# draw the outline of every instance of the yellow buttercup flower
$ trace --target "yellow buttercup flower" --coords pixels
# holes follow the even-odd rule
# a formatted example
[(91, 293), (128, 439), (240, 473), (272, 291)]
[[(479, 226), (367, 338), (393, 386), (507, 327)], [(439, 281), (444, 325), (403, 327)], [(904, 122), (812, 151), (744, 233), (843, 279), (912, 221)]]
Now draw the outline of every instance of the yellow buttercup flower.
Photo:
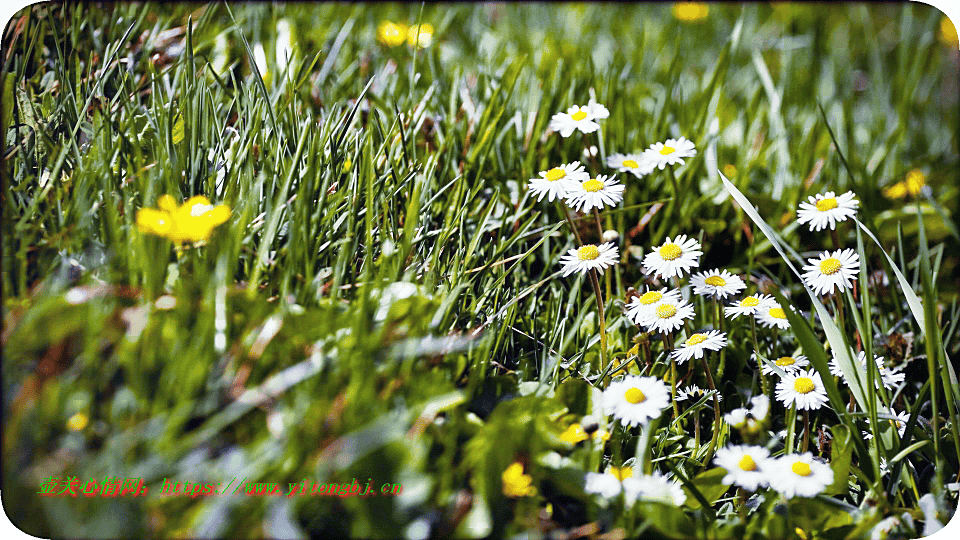
[(377, 33), (378, 40), (385, 45), (391, 47), (395, 47), (404, 43), (407, 39), (408, 31), (408, 27), (401, 23), (396, 23), (389, 21), (384, 21), (379, 25)]
[(66, 424), (67, 428), (71, 431), (80, 431), (84, 429), (89, 423), (89, 419), (87, 415), (81, 412), (78, 412), (69, 418)]
[(582, 427), (579, 422), (575, 422), (568, 427), (560, 436), (560, 439), (571, 444), (576, 444), (590, 438)]
[(674, 17), (681, 21), (688, 22), (694, 22), (702, 20), (708, 15), (709, 9), (708, 4), (697, 2), (678, 2), (674, 4), (672, 9)]
[(407, 41), (410, 46), (416, 46), (420, 48), (428, 47), (432, 42), (432, 37), (434, 30), (433, 26), (427, 23), (410, 25), (407, 29)]
[(174, 198), (169, 195), (162, 195), (158, 201), (158, 209), (148, 208), (140, 209), (137, 214), (137, 225), (141, 232), (167, 237), (176, 243), (193, 242), (207, 239), (215, 227), (227, 221), (231, 213), (230, 207), (223, 205), (213, 206), (205, 196), (194, 196), (178, 207)]
[(891, 199), (899, 199), (903, 198), (907, 195), (916, 196), (920, 193), (925, 185), (925, 176), (923, 172), (917, 169), (913, 169), (907, 174), (904, 180), (893, 185), (883, 190), (884, 196)]
[(523, 465), (519, 462), (514, 462), (502, 473), (503, 489), (503, 493), (508, 497), (514, 498), (530, 496), (536, 493), (536, 489), (532, 485), (532, 477), (523, 473)]

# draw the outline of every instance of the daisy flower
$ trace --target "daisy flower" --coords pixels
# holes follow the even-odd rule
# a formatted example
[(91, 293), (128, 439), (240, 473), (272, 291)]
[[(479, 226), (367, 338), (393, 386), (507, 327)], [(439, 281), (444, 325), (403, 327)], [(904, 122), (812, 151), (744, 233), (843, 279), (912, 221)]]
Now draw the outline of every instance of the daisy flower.
[[(906, 429), (906, 425), (909, 419), (910, 415), (907, 411), (897, 412), (892, 408), (888, 411), (890, 416), (895, 418), (878, 418), (880, 422), (887, 421), (896, 426), (898, 433), (901, 438), (904, 436)], [(869, 440), (873, 438), (873, 433), (864, 430), (863, 435), (865, 440)], [(869, 417), (866, 422), (870, 423)]]
[(615, 474), (609, 472), (601, 473), (596, 473), (590, 472), (585, 475), (585, 484), (584, 491), (588, 493), (597, 494), (607, 498), (612, 498), (620, 494), (622, 488), (621, 479)]
[[(794, 356), (783, 356), (772, 362), (779, 368), (787, 373), (794, 373), (809, 365), (808, 359), (803, 355), (798, 355)], [(760, 362), (761, 371), (763, 375), (770, 375), (776, 372), (767, 364), (763, 362)]]
[(636, 478), (628, 478), (623, 481), (625, 500), (629, 506), (639, 501), (661, 502), (673, 506), (681, 506), (686, 500), (686, 496), (680, 484), (657, 472), (651, 475), (646, 475)]
[(538, 195), (538, 202), (546, 196), (548, 201), (552, 201), (556, 199), (563, 199), (566, 193), (566, 183), (569, 181), (581, 182), (589, 179), (589, 175), (579, 161), (574, 162), (547, 170), (539, 172), (540, 178), (531, 178), (528, 187), (535, 195)]
[(823, 194), (808, 197), (809, 202), (801, 202), (798, 211), (798, 220), (800, 224), (808, 223), (811, 231), (819, 231), (829, 226), (830, 230), (835, 229), (836, 222), (845, 220), (856, 215), (859, 202), (851, 190), (837, 197), (834, 192), (830, 191)]
[(788, 373), (777, 383), (776, 396), (786, 406), (794, 403), (799, 410), (813, 410), (821, 408), (828, 400), (826, 392), (820, 374), (813, 370), (799, 370), (794, 373)]
[(658, 142), (652, 145), (642, 153), (642, 159), (647, 162), (646, 166), (663, 170), (667, 165), (684, 164), (683, 158), (687, 158), (696, 155), (695, 144), (681, 136), (679, 139), (669, 139), (664, 142)]
[(702, 254), (701, 245), (695, 240), (684, 235), (679, 235), (672, 240), (669, 236), (664, 243), (646, 255), (643, 260), (643, 270), (645, 274), (655, 273), (660, 277), (665, 279), (674, 276), (678, 278), (682, 277), (684, 273), (699, 265), (699, 258)]
[[(890, 390), (897, 386), (905, 380), (905, 374), (898, 369), (887, 369), (882, 357), (874, 355), (874, 359), (876, 363), (881, 382), (886, 389)], [(834, 356), (829, 363), (829, 370), (832, 375), (839, 377), (849, 385), (836, 357)], [(857, 358), (861, 366), (866, 370), (866, 355), (864, 351), (860, 351)]]
[(599, 129), (599, 124), (594, 120), (601, 120), (609, 117), (609, 111), (602, 105), (598, 104), (591, 98), (587, 106), (581, 106), (576, 105), (572, 106), (565, 112), (557, 113), (552, 116), (549, 126), (551, 130), (559, 132), (561, 136), (565, 138), (570, 136), (574, 131), (579, 130), (583, 133), (587, 134), (595, 132)]
[(768, 481), (770, 486), (787, 498), (800, 497), (813, 497), (820, 493), (833, 482), (834, 475), (830, 466), (815, 459), (811, 453), (806, 452), (802, 454), (789, 454), (776, 459), (769, 468)]
[(658, 291), (654, 290), (650, 290), (638, 297), (633, 297), (626, 307), (626, 315), (636, 324), (640, 324), (640, 320), (643, 314), (655, 312), (659, 304), (665, 301), (669, 301), (673, 303), (679, 302), (681, 298), (679, 290), (669, 290), (666, 288), (662, 288)]
[(730, 446), (717, 450), (714, 463), (727, 471), (727, 475), (722, 479), (722, 483), (728, 485), (736, 485), (750, 491), (756, 491), (759, 487), (767, 485), (768, 477), (764, 470), (773, 464), (768, 450), (764, 447), (748, 445)]
[(807, 286), (814, 290), (818, 294), (831, 294), (836, 286), (841, 292), (848, 288), (852, 287), (852, 281), (858, 273), (860, 262), (859, 257), (852, 249), (836, 250), (832, 253), (825, 251), (820, 254), (818, 258), (807, 259), (808, 264), (803, 267), (804, 273), (802, 277)]
[(639, 322), (649, 332), (655, 330), (664, 334), (670, 332), (683, 326), (685, 319), (692, 319), (694, 316), (694, 307), (683, 300), (675, 301), (664, 300), (657, 305), (655, 309), (651, 311), (641, 312)]
[(755, 315), (758, 322), (767, 328), (771, 328), (775, 326), (780, 329), (786, 329), (790, 326), (783, 308), (779, 303), (772, 299), (762, 306)]
[(677, 349), (671, 352), (671, 356), (681, 364), (693, 357), (699, 359), (703, 357), (705, 350), (717, 351), (726, 346), (727, 342), (725, 333), (717, 330), (712, 330), (707, 332), (693, 334)]
[(653, 377), (626, 376), (623, 380), (611, 383), (603, 393), (602, 397), (603, 409), (607, 414), (611, 414), (626, 426), (645, 425), (652, 419), (659, 418), (663, 409), (669, 406), (670, 400), (669, 389), (663, 382)]
[(653, 171), (653, 167), (651, 162), (642, 159), (641, 155), (637, 154), (621, 154), (617, 153), (607, 157), (606, 163), (608, 167), (616, 168), (621, 172), (629, 172), (640, 178)]
[(750, 402), (751, 408), (738, 408), (724, 415), (724, 420), (733, 427), (753, 433), (757, 432), (762, 429), (769, 413), (769, 398), (763, 393), (752, 398)]
[(570, 207), (588, 213), (592, 208), (602, 209), (606, 206), (614, 206), (622, 201), (625, 186), (612, 176), (599, 175), (592, 180), (588, 177), (582, 181), (569, 181), (563, 186), (566, 190), (565, 198), (567, 203)]
[[(677, 401), (684, 401), (688, 399), (697, 400), (706, 395), (710, 395), (717, 392), (713, 390), (702, 389), (696, 385), (692, 384), (683, 389), (679, 389), (677, 395)], [(718, 393), (717, 397), (718, 401), (722, 401), (722, 397)]]
[(587, 244), (575, 249), (568, 250), (567, 254), (562, 257), (560, 261), (564, 266), (562, 276), (566, 277), (574, 272), (585, 273), (591, 269), (595, 269), (602, 273), (608, 267), (616, 263), (619, 257), (618, 248), (611, 242), (599, 245)]
[(707, 272), (700, 272), (691, 276), (690, 280), (695, 294), (706, 296), (713, 296), (719, 299), (738, 293), (746, 288), (746, 286), (740, 277), (730, 273), (726, 270), (713, 269)]
[(756, 315), (763, 306), (775, 300), (771, 296), (763, 294), (756, 294), (746, 297), (739, 301), (729, 305), (724, 308), (725, 317), (736, 318), (742, 315)]

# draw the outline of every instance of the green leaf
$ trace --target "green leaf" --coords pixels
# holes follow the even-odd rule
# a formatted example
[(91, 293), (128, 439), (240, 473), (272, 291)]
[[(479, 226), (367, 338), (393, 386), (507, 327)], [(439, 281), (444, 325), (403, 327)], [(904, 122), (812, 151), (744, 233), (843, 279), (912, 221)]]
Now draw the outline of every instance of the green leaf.
[[(692, 479), (690, 483), (695, 487), (709, 504), (712, 505), (730, 488), (730, 485), (722, 483), (722, 479), (726, 476), (726, 470), (721, 467), (716, 467), (702, 472)], [(701, 508), (701, 503), (693, 496), (693, 492), (686, 486), (682, 486), (688, 497), (684, 506), (693, 509)]]
[(175, 117), (172, 133), (172, 139), (174, 144), (178, 144), (184, 140), (185, 134), (185, 130), (184, 121), (182, 113), (178, 111)]
[(853, 447), (852, 442), (852, 437), (850, 429), (844, 425), (835, 425), (830, 427), (833, 436), (831, 446), (830, 464), (834, 474), (834, 482), (826, 488), (825, 494), (832, 495), (842, 495), (847, 493), (849, 484), (848, 480)]

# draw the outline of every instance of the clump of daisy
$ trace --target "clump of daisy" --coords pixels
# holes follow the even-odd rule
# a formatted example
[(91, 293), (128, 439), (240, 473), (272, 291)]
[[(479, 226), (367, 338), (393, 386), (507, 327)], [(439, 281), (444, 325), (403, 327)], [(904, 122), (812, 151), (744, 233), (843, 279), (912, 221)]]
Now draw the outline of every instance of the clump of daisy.
[(662, 475), (658, 471), (652, 474), (634, 478), (628, 478), (623, 481), (624, 494), (626, 504), (631, 505), (639, 501), (664, 503), (673, 506), (681, 506), (686, 500), (686, 496), (680, 484), (667, 477)]
[(538, 196), (538, 202), (546, 196), (548, 201), (563, 199), (566, 193), (566, 186), (568, 182), (582, 182), (589, 179), (589, 175), (578, 160), (568, 164), (564, 164), (539, 173), (539, 178), (530, 179), (528, 186), (532, 193)]
[(771, 302), (775, 302), (771, 296), (763, 294), (755, 294), (746, 297), (737, 302), (730, 304), (724, 308), (724, 313), (726, 317), (732, 318), (736, 318), (743, 315), (756, 316), (765, 306)]
[(714, 463), (727, 471), (727, 475), (722, 479), (722, 483), (728, 485), (736, 485), (750, 491), (754, 491), (763, 486), (767, 485), (770, 480), (767, 471), (773, 464), (769, 451), (762, 446), (746, 445), (733, 445), (717, 450)]
[(643, 272), (648, 275), (653, 273), (664, 279), (672, 277), (680, 278), (686, 272), (699, 265), (699, 258), (702, 254), (701, 245), (696, 240), (685, 235), (680, 235), (672, 239), (668, 236), (663, 244), (644, 256), (643, 263)]
[(641, 312), (639, 316), (639, 325), (644, 326), (647, 332), (655, 331), (666, 334), (675, 330), (683, 326), (685, 319), (691, 319), (695, 316), (693, 306), (689, 304), (684, 300), (672, 301), (664, 298), (653, 310)]
[(622, 154), (618, 153), (607, 157), (606, 163), (608, 167), (615, 168), (620, 172), (630, 172), (639, 179), (653, 171), (653, 164), (645, 159), (644, 161), (640, 154)]
[(603, 408), (606, 413), (611, 414), (623, 424), (630, 427), (638, 425), (645, 426), (652, 420), (660, 417), (663, 409), (669, 406), (670, 402), (669, 390), (663, 382), (653, 377), (626, 376), (623, 380), (611, 383), (603, 393)]
[(722, 402), (722, 397), (715, 390), (701, 389), (698, 385), (692, 384), (680, 390), (679, 388), (676, 399), (680, 401), (691, 400), (698, 400), (702, 397), (717, 394), (717, 400)]
[[(874, 355), (874, 360), (876, 364), (880, 378), (880, 381), (886, 389), (890, 390), (902, 383), (905, 379), (905, 374), (901, 372), (899, 368), (888, 369), (885, 365), (883, 357)], [(840, 377), (845, 383), (849, 384), (842, 370), (835, 355), (828, 364), (830, 373), (835, 376)], [(866, 370), (866, 353), (863, 351), (859, 351), (857, 359), (861, 366)]]
[(714, 269), (706, 272), (700, 272), (691, 276), (690, 281), (695, 294), (721, 299), (738, 293), (747, 287), (739, 276), (732, 274), (726, 270)]
[(831, 230), (835, 229), (836, 223), (840, 221), (844, 221), (856, 215), (859, 201), (855, 199), (855, 195), (849, 191), (837, 197), (834, 192), (830, 191), (823, 194), (808, 197), (808, 202), (801, 202), (798, 211), (798, 223), (803, 224), (808, 223), (811, 231), (819, 231), (829, 226)]
[[(809, 360), (803, 355), (797, 355), (795, 356), (783, 356), (773, 361), (774, 364), (786, 373), (794, 373), (809, 365)], [(776, 372), (769, 365), (764, 362), (760, 362), (761, 372), (764, 375), (771, 375)]]
[(642, 159), (648, 163), (651, 168), (657, 168), (662, 171), (667, 165), (684, 164), (684, 158), (693, 157), (696, 153), (695, 145), (684, 137), (677, 139), (671, 139), (653, 144), (646, 150), (642, 153)]
[(551, 119), (549, 126), (551, 130), (559, 132), (562, 137), (566, 138), (573, 134), (574, 131), (578, 130), (585, 134), (593, 133), (598, 130), (600, 125), (595, 121), (605, 119), (609, 116), (609, 112), (603, 105), (596, 103), (592, 97), (586, 106), (573, 105), (567, 111), (554, 114)]
[(644, 314), (654, 313), (659, 305), (664, 302), (668, 302), (677, 303), (681, 298), (680, 293), (677, 289), (671, 290), (662, 287), (660, 290), (650, 290), (639, 296), (634, 296), (626, 306), (626, 314), (634, 323), (639, 325)]
[(767, 328), (775, 327), (779, 329), (786, 329), (790, 326), (783, 308), (779, 303), (772, 299), (760, 306), (755, 316), (758, 322)]
[(789, 454), (776, 459), (770, 468), (768, 480), (770, 486), (787, 498), (800, 497), (813, 497), (824, 491), (833, 481), (834, 475), (830, 466), (818, 460), (809, 452), (801, 454)]
[(607, 206), (615, 206), (623, 200), (623, 193), (625, 186), (612, 176), (599, 175), (595, 178), (586, 178), (581, 181), (569, 181), (565, 185), (566, 192), (564, 196), (567, 203), (570, 207), (580, 211), (587, 212), (595, 208), (599, 210)]
[(711, 331), (693, 334), (675, 350), (671, 352), (671, 357), (681, 364), (693, 357), (699, 359), (703, 357), (705, 351), (709, 350), (718, 351), (727, 345), (726, 333), (715, 330)]
[[(891, 408), (888, 412), (892, 418), (879, 418), (880, 422), (888, 421), (897, 428), (898, 433), (901, 438), (904, 436), (906, 430), (906, 426), (910, 416), (909, 412), (905, 411), (899, 412)], [(873, 438), (873, 433), (864, 430), (863, 435), (865, 440), (869, 440)], [(870, 419), (868, 417), (866, 422), (870, 423)]]
[(822, 295), (832, 293), (836, 287), (841, 292), (852, 286), (852, 281), (858, 273), (860, 262), (859, 257), (853, 249), (846, 249), (832, 252), (824, 251), (816, 258), (807, 258), (808, 264), (803, 267), (804, 273), (802, 277), (805, 283), (818, 294)]
[(779, 401), (783, 402), (785, 406), (794, 405), (800, 410), (813, 410), (821, 408), (828, 400), (826, 392), (820, 374), (813, 370), (798, 370), (797, 372), (789, 373), (779, 381), (776, 387), (776, 396)]
[(570, 249), (561, 259), (563, 266), (563, 278), (575, 272), (583, 274), (591, 270), (603, 271), (617, 262), (619, 257), (618, 248), (611, 242), (599, 245), (587, 244), (574, 249)]

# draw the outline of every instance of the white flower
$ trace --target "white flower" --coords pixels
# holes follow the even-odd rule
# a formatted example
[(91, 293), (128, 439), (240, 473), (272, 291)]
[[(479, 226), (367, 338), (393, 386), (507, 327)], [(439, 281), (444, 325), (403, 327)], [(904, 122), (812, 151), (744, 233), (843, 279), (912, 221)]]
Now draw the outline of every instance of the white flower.
[(690, 280), (695, 294), (706, 296), (713, 296), (719, 299), (738, 293), (746, 288), (746, 286), (740, 277), (725, 270), (714, 269), (707, 272), (700, 272), (691, 276)]
[(616, 497), (620, 492), (622, 488), (621, 482), (619, 478), (613, 474), (607, 473), (594, 473), (590, 472), (585, 475), (586, 480), (584, 490), (586, 493), (598, 494), (606, 498)]
[(614, 206), (622, 201), (625, 186), (619, 183), (616, 178), (599, 175), (593, 179), (588, 178), (583, 181), (571, 181), (566, 183), (564, 187), (566, 191), (565, 198), (567, 203), (570, 207), (588, 213), (592, 208), (602, 209), (606, 206)]
[(626, 314), (635, 324), (639, 324), (643, 314), (648, 313), (654, 313), (658, 305), (665, 301), (669, 301), (673, 303), (679, 302), (681, 298), (679, 290), (669, 290), (666, 288), (662, 288), (658, 291), (650, 290), (638, 297), (633, 297), (626, 307)]
[(692, 319), (694, 316), (694, 308), (684, 300), (674, 301), (670, 301), (665, 299), (658, 304), (653, 311), (649, 311), (641, 312), (639, 319), (639, 324), (645, 327), (648, 332), (655, 330), (664, 334), (670, 332), (683, 326), (684, 319)]
[(652, 475), (646, 475), (636, 478), (628, 478), (623, 481), (623, 485), (626, 504), (631, 505), (639, 501), (659, 502), (674, 506), (681, 506), (686, 500), (686, 496), (680, 484), (657, 472)]
[(791, 454), (783, 456), (775, 460), (767, 477), (769, 485), (787, 498), (800, 497), (813, 497), (820, 493), (833, 482), (834, 475), (830, 466), (815, 459), (811, 453), (807, 452), (802, 454)]
[(549, 126), (551, 130), (558, 131), (562, 137), (569, 137), (576, 129), (586, 134), (596, 132), (599, 128), (599, 124), (594, 120), (601, 120), (609, 117), (609, 111), (602, 105), (598, 104), (591, 98), (590, 102), (585, 106), (581, 107), (576, 105), (569, 107), (566, 113), (557, 113), (552, 116)]
[(860, 262), (859, 257), (852, 249), (836, 250), (832, 254), (826, 250), (820, 254), (818, 258), (807, 259), (808, 264), (803, 267), (804, 273), (802, 277), (807, 286), (814, 290), (818, 294), (831, 294), (836, 286), (841, 292), (848, 288), (852, 287), (852, 280), (858, 275)]
[(698, 400), (705, 395), (717, 394), (717, 402), (722, 401), (722, 397), (716, 391), (703, 389), (694, 384), (692, 384), (682, 389), (678, 389), (677, 396), (677, 401), (684, 401), (688, 399), (694, 400)]
[(760, 487), (766, 485), (769, 480), (766, 470), (773, 464), (769, 457), (769, 452), (766, 448), (759, 446), (745, 445), (735, 446), (734, 445), (716, 450), (715, 464), (725, 469), (728, 474), (722, 479), (722, 483), (728, 485), (733, 484), (744, 488), (749, 491), (754, 491)]
[(726, 333), (716, 330), (712, 330), (707, 332), (693, 334), (677, 349), (671, 352), (671, 356), (681, 364), (693, 357), (698, 359), (702, 358), (705, 350), (717, 351), (726, 346), (727, 342)]
[(669, 236), (664, 243), (646, 255), (643, 260), (643, 270), (645, 274), (655, 273), (660, 277), (664, 279), (675, 276), (679, 279), (686, 272), (699, 265), (699, 258), (702, 254), (701, 245), (695, 240), (684, 235), (679, 235), (672, 240)]
[[(876, 363), (881, 382), (885, 388), (889, 390), (894, 388), (900, 384), (905, 380), (905, 374), (898, 369), (887, 369), (884, 363), (884, 359), (880, 356), (874, 355), (874, 359)], [(849, 384), (842, 370), (835, 355), (829, 362), (829, 370), (832, 375), (840, 377), (845, 383)], [(857, 358), (861, 366), (866, 370), (866, 355), (864, 351), (860, 351)]]
[(725, 317), (736, 318), (742, 315), (756, 315), (766, 305), (774, 300), (771, 296), (763, 294), (756, 294), (746, 297), (737, 302), (731, 304), (724, 308)]
[(776, 398), (787, 406), (795, 403), (798, 410), (813, 410), (821, 408), (828, 400), (826, 392), (820, 374), (813, 370), (800, 370), (794, 373), (787, 373), (776, 385)]
[(586, 273), (588, 270), (595, 269), (601, 272), (610, 266), (616, 263), (619, 257), (618, 248), (612, 243), (607, 242), (598, 246), (591, 244), (587, 244), (575, 249), (568, 250), (567, 254), (562, 257), (560, 261), (563, 265), (563, 278), (575, 272), (582, 273)]
[[(803, 355), (798, 355), (794, 356), (784, 356), (772, 362), (778, 367), (787, 373), (791, 373), (796, 372), (809, 365), (808, 359)], [(776, 372), (770, 366), (763, 362), (760, 362), (761, 371), (763, 375), (770, 375)]]
[(819, 231), (829, 226), (830, 230), (835, 229), (836, 222), (845, 220), (856, 215), (859, 202), (855, 199), (855, 195), (849, 191), (839, 196), (835, 196), (834, 192), (830, 191), (823, 194), (808, 197), (809, 202), (801, 202), (798, 211), (798, 220), (800, 224), (808, 223), (811, 231)]
[(542, 200), (546, 195), (548, 201), (552, 201), (556, 199), (563, 199), (566, 193), (566, 186), (568, 181), (572, 181), (581, 182), (589, 179), (589, 175), (579, 161), (575, 161), (539, 173), (540, 178), (536, 178), (530, 179), (528, 186), (531, 191), (538, 196), (538, 201)]
[(663, 170), (667, 165), (684, 164), (683, 158), (691, 157), (696, 155), (695, 144), (681, 136), (679, 139), (669, 139), (664, 142), (658, 142), (652, 145), (642, 153), (642, 157), (644, 161), (648, 162), (648, 166), (654, 167)]
[(780, 329), (786, 329), (790, 326), (784, 310), (780, 304), (774, 300), (770, 300), (766, 304), (761, 306), (758, 312), (755, 316), (758, 322), (762, 324), (765, 328), (770, 328), (775, 326)]
[[(885, 418), (879, 417), (880, 422), (887, 421), (896, 426), (898, 433), (901, 438), (904, 436), (906, 429), (906, 425), (909, 419), (910, 415), (908, 411), (896, 412), (892, 407), (889, 411), (889, 415), (896, 418)], [(869, 440), (873, 438), (873, 434), (864, 430), (863, 435), (865, 440)], [(866, 422), (870, 423), (869, 417)]]
[(611, 383), (603, 393), (602, 401), (605, 413), (611, 414), (626, 426), (645, 425), (652, 419), (659, 418), (663, 409), (669, 406), (670, 400), (669, 390), (663, 382), (653, 377), (626, 376), (623, 380)]
[(621, 172), (630, 172), (639, 179), (653, 171), (653, 164), (648, 161), (642, 159), (642, 156), (638, 154), (621, 154), (617, 153), (607, 157), (606, 163), (608, 167), (616, 168)]
[(738, 429), (751, 433), (757, 433), (764, 429), (769, 412), (769, 399), (765, 394), (760, 394), (750, 399), (750, 408), (741, 408), (735, 409), (724, 416), (725, 421), (732, 426)]

